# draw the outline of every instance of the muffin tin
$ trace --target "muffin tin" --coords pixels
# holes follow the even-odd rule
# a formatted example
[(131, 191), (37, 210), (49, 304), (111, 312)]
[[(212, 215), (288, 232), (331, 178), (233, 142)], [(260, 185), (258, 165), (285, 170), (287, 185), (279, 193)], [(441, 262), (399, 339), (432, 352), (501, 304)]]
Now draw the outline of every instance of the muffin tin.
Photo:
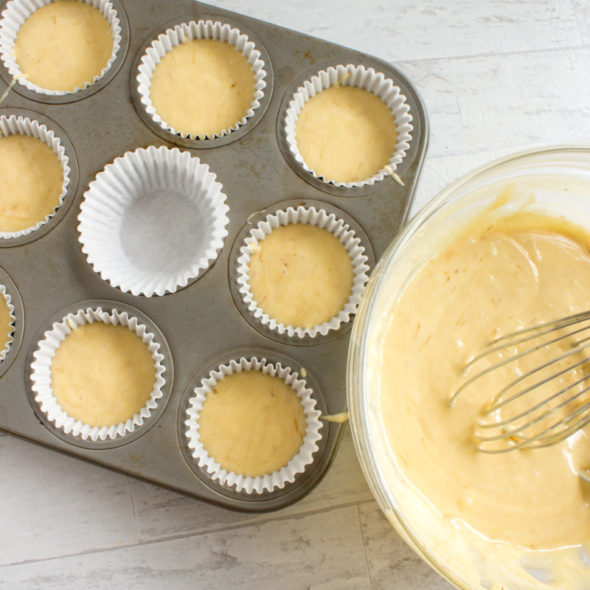
[[(359, 237), (371, 270), (406, 218), (427, 146), (427, 117), (420, 98), (406, 76), (387, 63), (361, 53), (276, 26), (190, 0), (111, 0), (121, 22), (122, 42), (112, 67), (98, 82), (77, 93), (61, 96), (40, 95), (16, 83), (0, 106), (0, 115), (25, 115), (45, 124), (59, 135), (69, 157), (70, 181), (63, 205), (44, 227), (22, 240), (0, 240), (0, 277), (15, 305), (15, 334), (6, 358), (0, 364), (0, 428), (61, 451), (227, 507), (256, 511), (280, 508), (300, 499), (319, 481), (332, 459), (343, 426), (324, 420), (313, 462), (282, 488), (260, 493), (239, 492), (212, 479), (192, 460), (183, 429), (192, 389), (217, 366), (242, 357), (256, 357), (288, 367), (308, 384), (323, 415), (346, 410), (345, 370), (351, 321), (345, 322), (337, 330), (311, 338), (289, 337), (268, 329), (250, 313), (238, 290), (235, 262), (243, 240), (257, 221), (283, 207), (321, 207), (345, 220)], [(149, 146), (180, 146), (209, 166), (227, 197), (229, 223), (223, 247), (213, 265), (182, 289), (159, 297), (135, 296), (115, 288), (95, 273), (81, 249), (77, 227), (82, 197), (98, 173), (118, 156)], [(70, 312), (95, 305), (136, 314), (161, 335), (168, 367), (166, 400), (144, 426), (112, 445), (85, 443), (55, 429), (39, 409), (31, 389), (30, 370), (33, 355), (45, 331)], [(397, 178), (388, 177), (371, 185), (348, 188), (324, 182), (305, 171), (287, 146), (283, 122), (288, 104), (297, 88), (321, 70), (342, 64), (364, 65), (392, 79), (406, 99), (412, 119), (412, 137), (406, 154), (395, 170)], [(265, 60), (266, 88), (255, 113), (235, 131), (216, 138), (198, 140), (171, 134), (153, 121), (142, 104), (136, 80), (142, 56), (156, 36), (180, 23), (208, 20), (224, 22), (248, 35)], [(7, 69), (0, 63), (0, 97), (12, 80)]]

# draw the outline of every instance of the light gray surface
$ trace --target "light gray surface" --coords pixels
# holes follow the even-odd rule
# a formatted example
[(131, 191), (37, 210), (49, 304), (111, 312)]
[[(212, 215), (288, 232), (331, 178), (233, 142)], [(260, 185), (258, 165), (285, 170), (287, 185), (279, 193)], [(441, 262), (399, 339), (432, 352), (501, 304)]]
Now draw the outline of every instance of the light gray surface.
[[(58, 454), (5, 435), (0, 437), (0, 495), (4, 529), (0, 546), (0, 588), (111, 588), (116, 584), (131, 588), (323, 588), (446, 590), (450, 587), (409, 551), (379, 513), (364, 482), (352, 450), (349, 432), (345, 434), (332, 467), (318, 487), (306, 498), (288, 509), (268, 515), (244, 515), (211, 506)], [(456, 0), (399, 0), (387, 3), (370, 0), (362, 4), (348, 0), (295, 0), (272, 3), (265, 0), (226, 0), (218, 5), (339, 42), (393, 61), (418, 87), (426, 103), (431, 124), (430, 148), (416, 198), (415, 208), (428, 201), (442, 187), (462, 173), (497, 156), (530, 147), (560, 143), (589, 143), (590, 133), (590, 7), (585, 0), (488, 1)]]

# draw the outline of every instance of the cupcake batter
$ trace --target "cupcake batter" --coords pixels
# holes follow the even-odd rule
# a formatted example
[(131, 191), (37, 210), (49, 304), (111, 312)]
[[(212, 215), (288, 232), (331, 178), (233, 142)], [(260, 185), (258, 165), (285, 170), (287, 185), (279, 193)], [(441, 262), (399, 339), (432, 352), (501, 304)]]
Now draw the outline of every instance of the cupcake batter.
[(154, 71), (150, 90), (152, 103), (157, 112), (166, 123), (177, 131), (201, 137), (219, 134), (237, 124), (246, 114), (254, 99), (255, 80), (253, 71), (246, 57), (235, 46), (222, 41), (202, 39), (183, 43), (166, 53)]
[(150, 398), (155, 384), (155, 368), (151, 353), (145, 343), (125, 326), (115, 326), (95, 322), (77, 327), (67, 336), (56, 351), (51, 368), (51, 377), (53, 393), (62, 410), (75, 419), (94, 427), (110, 426), (125, 422), (139, 412)]
[(8, 305), (5, 297), (0, 294), (0, 351), (5, 351), (11, 338), (11, 335), (13, 330), (12, 319)]
[(114, 43), (109, 23), (98, 9), (82, 1), (74, 0), (58, 0), (36, 10), (23, 24), (18, 32), (15, 44), (15, 54), (20, 70), (29, 81), (38, 86), (47, 90), (71, 92), (93, 82), (95, 77), (99, 76), (111, 57)]
[(28, 228), (45, 219), (59, 206), (64, 179), (62, 166), (57, 156), (50, 147), (38, 139), (23, 135), (11, 135), (0, 138), (0, 232), (14, 232)]
[[(590, 466), (590, 435), (585, 430), (555, 447), (493, 455), (477, 452), (473, 439), (474, 425), (482, 411), (502, 386), (531, 365), (525, 359), (467, 389), (452, 408), (447, 401), (465, 378), (459, 370), (493, 338), (516, 329), (588, 309), (590, 286), (590, 235), (562, 221), (532, 214), (518, 214), (495, 221), (483, 216), (446, 249), (425, 265), (408, 285), (398, 303), (391, 308), (379, 355), (379, 401), (387, 437), (402, 471), (448, 523), (459, 520), (486, 537), (530, 549), (550, 549), (588, 542), (590, 535), (590, 488), (576, 473)], [(541, 358), (551, 358), (551, 351), (541, 350)], [(570, 376), (562, 384), (574, 381)]]
[(252, 477), (265, 475), (280, 469), (288, 463), (302, 445), (306, 426), (304, 411), (296, 392), (280, 378), (271, 376), (258, 371), (243, 371), (231, 375), (218, 382), (212, 393), (208, 394), (199, 416), (199, 436), (208, 454), (228, 471)]
[(353, 182), (368, 179), (384, 168), (395, 152), (397, 137), (395, 120), (391, 111), (381, 98), (362, 88), (341, 85), (328, 88), (309, 100), (302, 109), (296, 124), (296, 140), (298, 148), (307, 166), (326, 180), (336, 182)]
[(353, 268), (351, 259), (342, 243), (327, 230), (306, 224), (296, 223), (274, 229), (260, 244), (260, 248), (252, 254), (250, 261), (250, 285), (254, 301), (272, 318), (283, 324), (297, 327), (310, 328), (329, 321), (343, 309), (350, 296), (353, 282)]

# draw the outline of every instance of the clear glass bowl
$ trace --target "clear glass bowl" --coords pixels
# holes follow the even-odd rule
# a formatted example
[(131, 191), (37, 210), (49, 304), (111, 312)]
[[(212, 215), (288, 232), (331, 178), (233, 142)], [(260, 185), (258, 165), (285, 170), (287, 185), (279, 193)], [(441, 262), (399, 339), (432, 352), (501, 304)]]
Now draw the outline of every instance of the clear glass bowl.
[[(353, 326), (347, 369), (347, 390), (354, 443), (364, 474), (379, 505), (396, 530), (421, 557), (450, 582), (465, 590), (496, 588), (492, 583), (503, 584), (505, 588), (523, 588), (521, 576), (526, 573), (527, 588), (537, 588), (535, 576), (522, 560), (514, 560), (514, 564), (494, 563), (492, 551), (490, 563), (482, 569), (481, 557), (470, 556), (471, 548), (457, 543), (457, 538), (449, 538), (445, 551), (435, 552), (427, 548), (429, 532), (428, 523), (405, 510), (401, 495), (403, 474), (387, 456), (392, 453), (381, 422), (376, 384), (377, 371), (372, 370), (377, 359), (379, 338), (383, 325), (383, 315), (399, 298), (406, 287), (423, 265), (448, 244), (453, 228), (460, 227), (491, 203), (505, 184), (518, 179), (538, 187), (536, 203), (527, 205), (527, 210), (539, 210), (550, 214), (562, 216), (590, 230), (590, 148), (576, 147), (555, 147), (525, 152), (499, 160), (477, 169), (454, 182), (441, 192), (411, 220), (389, 247), (373, 273)], [(557, 178), (568, 186), (568, 192), (551, 190), (549, 180)], [(510, 572), (512, 567), (521, 569), (514, 578)], [(548, 588), (540, 580), (538, 588)]]

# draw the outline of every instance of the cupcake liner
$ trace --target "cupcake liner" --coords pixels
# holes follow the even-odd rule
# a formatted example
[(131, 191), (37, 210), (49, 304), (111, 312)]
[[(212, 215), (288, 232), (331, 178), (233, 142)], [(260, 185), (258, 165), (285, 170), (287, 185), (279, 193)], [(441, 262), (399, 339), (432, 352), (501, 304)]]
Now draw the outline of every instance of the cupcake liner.
[(70, 182), (70, 172), (69, 159), (66, 153), (66, 149), (60, 140), (51, 129), (35, 120), (27, 117), (12, 115), (8, 116), (4, 115), (0, 115), (0, 137), (14, 135), (26, 135), (38, 139), (50, 147), (58, 158), (62, 166), (64, 179), (58, 205), (55, 208), (52, 213), (46, 216), (45, 219), (38, 222), (33, 226), (14, 232), (6, 232), (0, 231), (0, 239), (10, 239), (17, 238), (28, 235), (37, 230), (47, 223), (56, 213), (61, 206), (67, 193)]
[[(140, 101), (154, 122), (171, 134), (194, 140), (219, 138), (229, 134), (245, 124), (252, 117), (259, 106), (266, 86), (266, 76), (265, 65), (260, 53), (253, 42), (249, 40), (247, 35), (229, 25), (209, 20), (201, 20), (178, 24), (172, 29), (168, 29), (157, 37), (147, 49), (140, 62), (137, 78)], [(196, 39), (207, 39), (223, 41), (235, 46), (244, 56), (251, 66), (255, 80), (255, 90), (253, 102), (244, 116), (231, 127), (211, 136), (207, 133), (203, 136), (187, 133), (177, 130), (162, 119), (151, 102), (151, 87), (152, 77), (157, 66), (165, 54), (181, 44)]]
[(198, 158), (176, 149), (149, 147), (126, 153), (104, 168), (89, 185), (81, 205), (78, 229), (82, 250), (95, 271), (113, 286), (136, 295), (159, 296), (178, 290), (207, 269), (217, 257), (227, 235), (228, 208), (222, 186), (206, 164), (202, 164)]
[[(67, 315), (59, 322), (55, 322), (44, 334), (33, 354), (33, 361), (31, 365), (31, 388), (39, 408), (51, 423), (66, 434), (87, 441), (111, 441), (126, 436), (142, 426), (147, 419), (149, 419), (163, 395), (162, 389), (165, 383), (164, 374), (165, 368), (162, 362), (164, 358), (160, 344), (152, 333), (133, 316), (128, 313), (115, 310), (108, 312), (98, 307), (82, 309)], [(59, 405), (52, 391), (51, 368), (54, 356), (59, 346), (71, 332), (79, 326), (100, 321), (115, 326), (125, 326), (139, 337), (148, 347), (153, 359), (156, 372), (156, 381), (150, 398), (141, 410), (125, 422), (101, 427), (88, 425), (66, 414)]]
[[(393, 175), (409, 149), (413, 130), (411, 113), (405, 97), (392, 80), (370, 68), (348, 64), (331, 67), (320, 71), (296, 90), (287, 107), (284, 120), (284, 128), (286, 141), (292, 156), (306, 171), (322, 182), (345, 188), (358, 188), (372, 185), (382, 180), (388, 175)], [(371, 92), (382, 99), (390, 109), (395, 120), (398, 135), (395, 151), (385, 167), (374, 175), (361, 181), (349, 182), (339, 182), (320, 176), (306, 164), (298, 148), (296, 138), (296, 126), (298, 118), (307, 102), (322, 91), (337, 85), (359, 87)]]
[[(271, 491), (284, 488), (287, 483), (292, 483), (296, 475), (304, 472), (307, 466), (313, 462), (313, 456), (319, 449), (317, 442), (321, 439), (320, 431), (322, 424), (319, 419), (320, 413), (312, 396), (312, 390), (308, 388), (304, 379), (288, 367), (284, 367), (279, 363), (269, 363), (263, 358), (249, 358), (241, 357), (220, 366), (208, 374), (194, 390), (186, 411), (185, 432), (190, 453), (199, 466), (205, 470), (212, 479), (220, 484), (248, 494), (261, 494), (266, 490)], [(217, 383), (232, 374), (252, 370), (259, 371), (284, 380), (297, 394), (301, 402), (306, 420), (306, 428), (303, 442), (297, 454), (281, 469), (262, 476), (251, 477), (226, 470), (208, 454), (200, 439), (198, 417), (206, 397), (214, 388)]]
[[(334, 214), (314, 207), (299, 206), (286, 208), (266, 217), (253, 228), (241, 247), (237, 261), (237, 278), (238, 290), (247, 308), (263, 325), (279, 334), (298, 338), (323, 336), (340, 328), (342, 324), (348, 322), (355, 313), (368, 280), (368, 257), (360, 239), (348, 224)], [(337, 315), (327, 322), (308, 328), (283, 324), (272, 318), (262, 309), (254, 299), (250, 286), (249, 267), (251, 255), (259, 249), (259, 243), (274, 230), (280, 226), (301, 223), (319, 227), (330, 232), (342, 243), (350, 257), (353, 267), (353, 283), (349, 299)]]
[(0, 293), (6, 302), (11, 320), (10, 322), (11, 330), (6, 344), (2, 350), (0, 350), (0, 362), (2, 362), (6, 357), (10, 349), (12, 343), (14, 339), (16, 318), (15, 307), (12, 302), (12, 297), (3, 284), (0, 284)]
[(53, 2), (55, 0), (8, 0), (0, 22), (0, 58), (11, 76), (20, 84), (29, 90), (49, 96), (60, 96), (74, 94), (90, 86), (100, 80), (111, 67), (121, 46), (122, 32), (118, 15), (110, 0), (80, 0), (97, 8), (109, 23), (113, 40), (113, 49), (109, 60), (99, 75), (95, 76), (93, 80), (80, 87), (76, 87), (73, 91), (64, 91), (45, 89), (31, 82), (23, 75), (17, 62), (14, 49), (19, 29), (27, 19), (38, 9)]

